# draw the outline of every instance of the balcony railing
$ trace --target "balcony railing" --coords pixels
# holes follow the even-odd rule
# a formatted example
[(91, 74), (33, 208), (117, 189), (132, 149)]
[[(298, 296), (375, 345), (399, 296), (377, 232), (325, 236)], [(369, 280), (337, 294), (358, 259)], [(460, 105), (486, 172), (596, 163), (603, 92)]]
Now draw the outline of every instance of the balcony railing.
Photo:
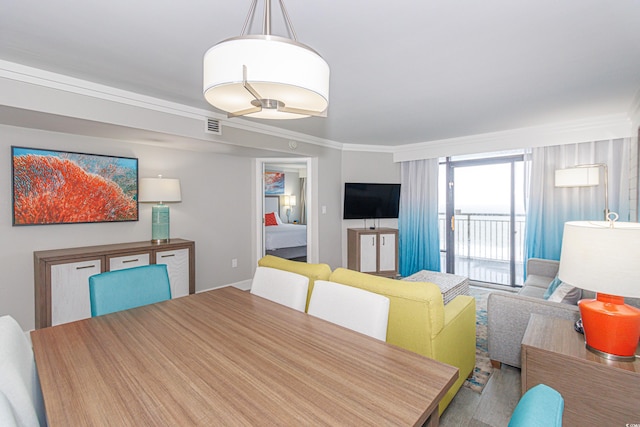
[[(511, 257), (511, 233), (510, 214), (464, 213), (458, 212), (454, 218), (455, 230), (454, 234), (456, 263), (456, 273), (467, 275), (473, 279), (508, 284), (508, 263)], [(521, 275), (524, 253), (525, 215), (515, 215), (515, 223), (514, 258), (516, 265), (516, 273), (515, 284), (521, 283)], [(449, 225), (444, 213), (440, 213), (439, 217), (440, 237), (440, 249), (443, 253), (446, 249), (446, 229)], [(474, 262), (474, 266), (469, 266), (470, 261)], [(467, 264), (459, 262), (464, 260)]]

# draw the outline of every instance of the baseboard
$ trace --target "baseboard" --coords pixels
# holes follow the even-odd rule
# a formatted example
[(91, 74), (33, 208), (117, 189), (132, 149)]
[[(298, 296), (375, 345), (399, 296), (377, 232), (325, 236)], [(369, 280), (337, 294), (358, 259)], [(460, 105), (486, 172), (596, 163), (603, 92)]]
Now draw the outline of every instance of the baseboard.
[(251, 289), (251, 286), (252, 280), (250, 279), (246, 280), (245, 280), (238, 282), (232, 283), (220, 286), (214, 287), (209, 288), (196, 291), (196, 293), (206, 292), (212, 290), (226, 287), (231, 286), (235, 287), (241, 290), (247, 291)]

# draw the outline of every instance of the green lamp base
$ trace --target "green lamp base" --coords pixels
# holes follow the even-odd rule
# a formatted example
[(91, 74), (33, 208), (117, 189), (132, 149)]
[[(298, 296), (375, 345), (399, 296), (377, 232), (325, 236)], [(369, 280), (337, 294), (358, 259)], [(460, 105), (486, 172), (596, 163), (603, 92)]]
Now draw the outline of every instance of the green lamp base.
[(169, 206), (162, 204), (152, 206), (152, 243), (164, 243), (169, 242), (170, 222)]

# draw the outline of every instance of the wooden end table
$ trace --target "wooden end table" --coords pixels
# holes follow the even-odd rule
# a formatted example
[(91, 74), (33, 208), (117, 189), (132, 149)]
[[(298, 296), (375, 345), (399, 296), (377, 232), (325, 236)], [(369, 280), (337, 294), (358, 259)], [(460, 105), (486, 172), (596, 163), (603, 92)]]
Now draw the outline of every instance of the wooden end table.
[[(557, 390), (563, 397), (565, 403), (563, 421), (565, 426), (578, 426), (597, 425), (622, 426), (640, 423), (640, 361), (637, 357), (635, 362), (616, 362), (597, 356), (585, 348), (584, 336), (576, 332), (571, 321), (563, 319), (532, 314), (522, 341), (522, 394), (537, 384), (543, 383)], [(636, 354), (640, 354), (640, 347)]]

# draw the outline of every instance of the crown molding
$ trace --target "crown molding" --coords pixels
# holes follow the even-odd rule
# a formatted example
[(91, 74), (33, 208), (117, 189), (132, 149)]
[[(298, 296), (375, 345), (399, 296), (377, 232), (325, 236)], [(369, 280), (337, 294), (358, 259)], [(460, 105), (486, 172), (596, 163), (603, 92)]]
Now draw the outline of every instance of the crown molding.
[(219, 120), (222, 126), (258, 133), (291, 140), (338, 149), (342, 149), (343, 144), (334, 141), (317, 138), (312, 136), (238, 118), (228, 119), (225, 115), (208, 110), (193, 107), (109, 86), (7, 61), (0, 59), (0, 78), (6, 79), (62, 91), (73, 94), (85, 96), (150, 110), (203, 121), (209, 118)]
[(396, 152), (398, 148), (397, 146), (376, 145), (354, 144), (345, 143), (341, 145), (343, 151), (366, 152), (392, 153)]
[[(342, 143), (239, 118), (229, 119), (225, 115), (211, 111), (140, 94), (8, 61), (0, 60), (0, 78), (21, 82), (94, 98), (187, 118), (204, 121), (208, 118), (219, 120), (222, 126), (344, 151), (391, 153), (395, 162), (464, 154), (580, 142), (634, 136), (640, 123), (640, 89), (636, 94), (627, 113), (587, 118), (576, 121), (502, 131), (398, 146), (384, 145), (367, 145)], [(217, 137), (218, 142), (233, 144), (225, 141), (223, 137)]]
[(627, 113), (593, 117), (574, 121), (488, 133), (407, 145), (396, 147), (394, 154), (394, 162), (425, 159), (456, 155), (498, 151), (507, 149), (526, 148), (566, 144), (619, 138), (633, 136), (632, 122)]

